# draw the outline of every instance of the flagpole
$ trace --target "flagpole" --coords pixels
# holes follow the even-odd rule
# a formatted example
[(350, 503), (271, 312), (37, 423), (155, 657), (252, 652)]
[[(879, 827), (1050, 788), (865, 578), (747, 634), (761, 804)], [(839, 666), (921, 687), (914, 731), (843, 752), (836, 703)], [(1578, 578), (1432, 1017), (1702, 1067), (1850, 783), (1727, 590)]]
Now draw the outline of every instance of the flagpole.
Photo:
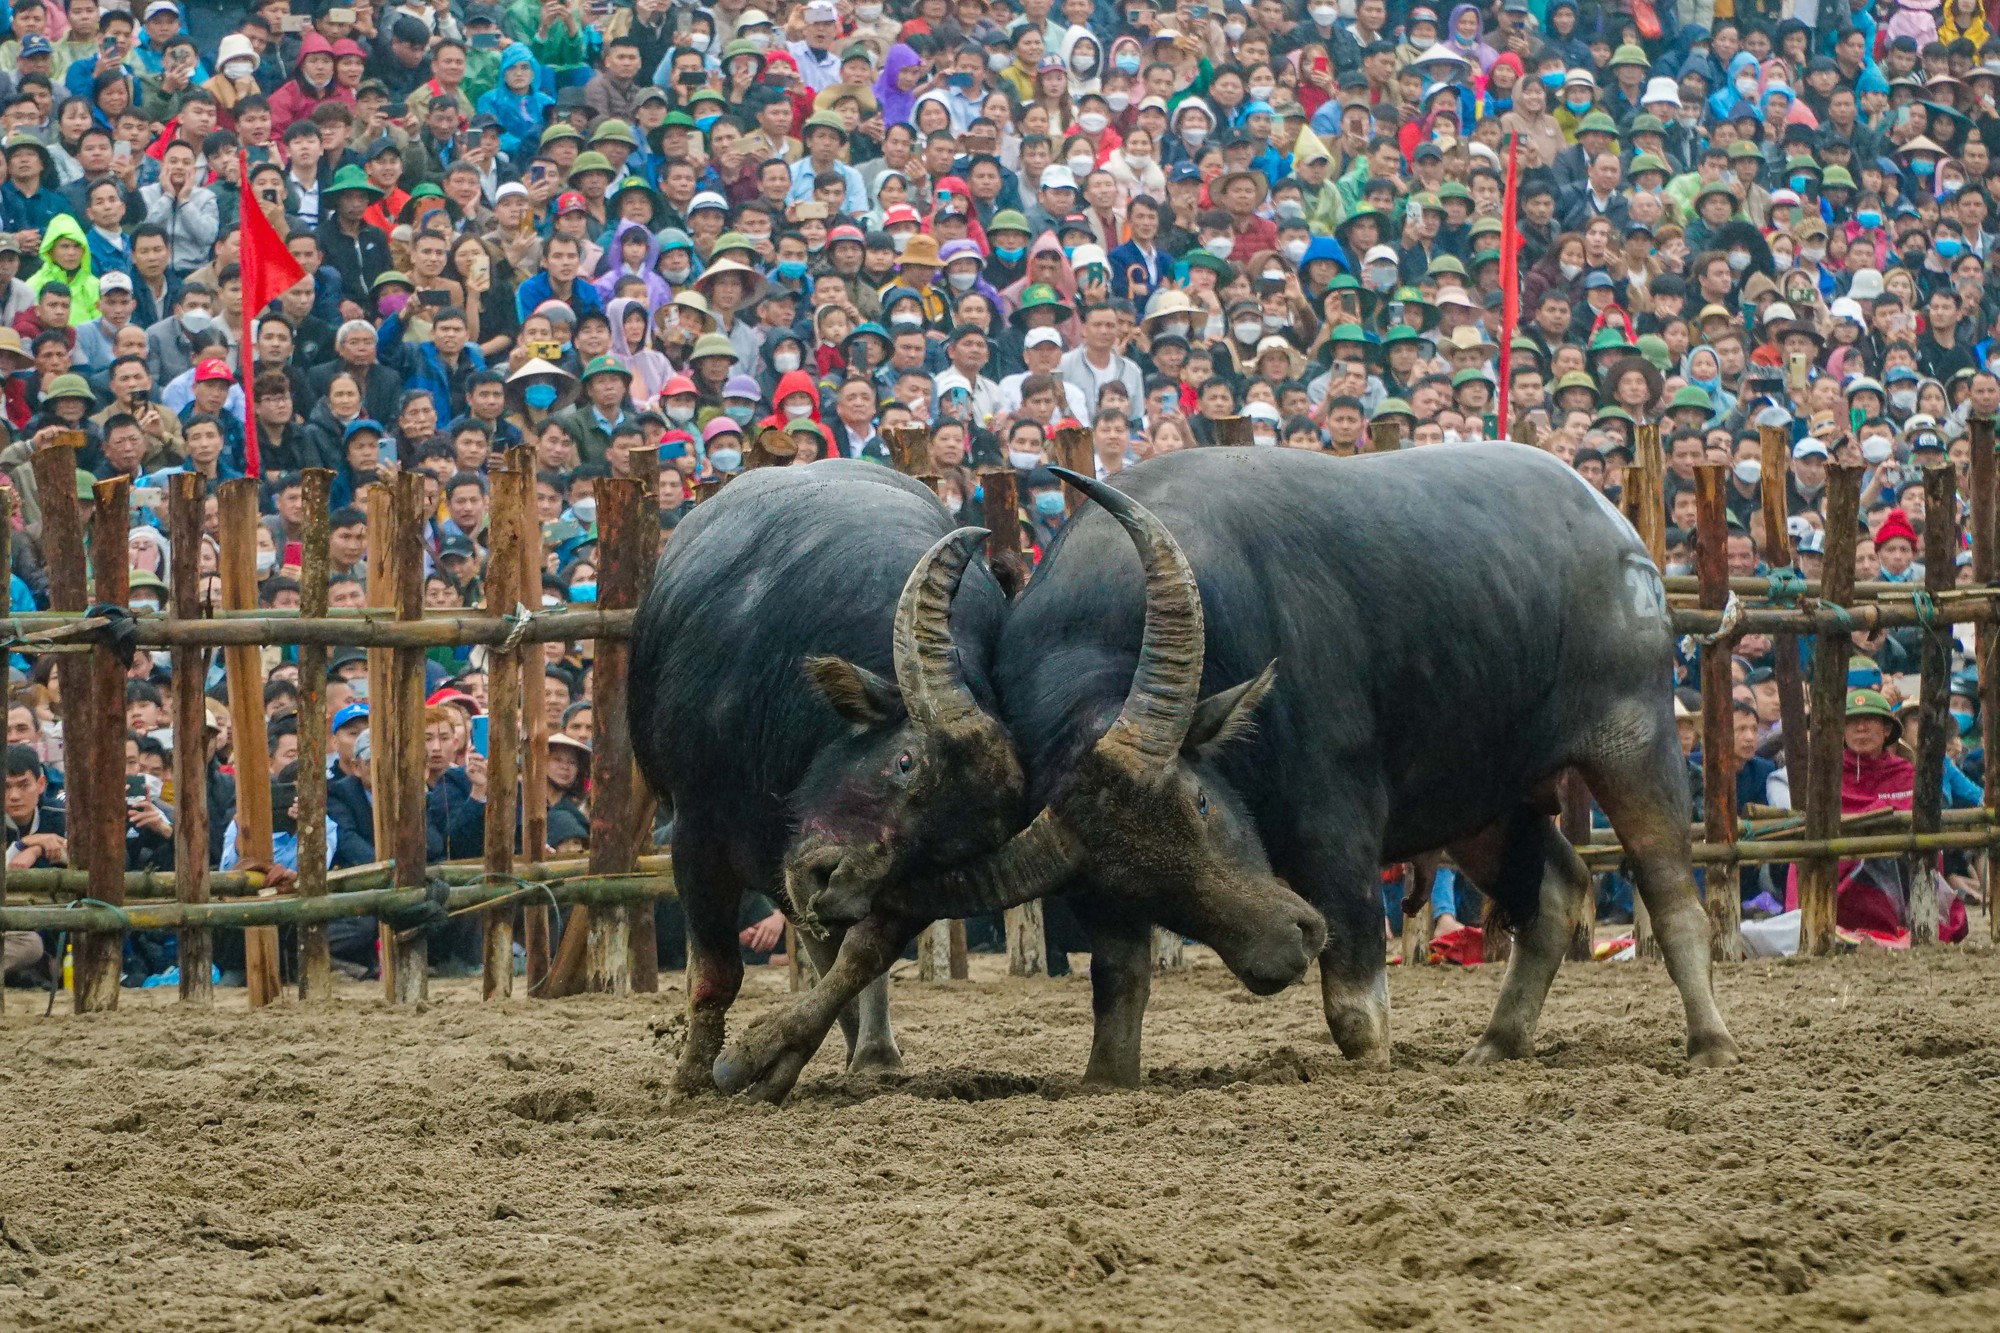
[[(245, 474), (254, 479), (261, 479), (261, 463), (254, 398), (254, 373), (255, 339), (252, 310), (247, 299), (241, 307), (240, 324), (239, 370), (244, 407)], [(252, 265), (263, 261), (247, 227), (239, 227), (239, 268), (242, 272), (241, 289), (247, 292), (261, 286), (251, 280)], [(239, 217), (258, 206), (249, 188), (249, 165), (246, 151), (239, 147)], [(240, 242), (252, 242), (248, 249)]]
[(1512, 345), (1519, 317), (1518, 253), (1520, 242), (1518, 223), (1518, 134), (1510, 139), (1503, 199), (1500, 264), (1500, 280), (1502, 295), (1502, 326), (1500, 335), (1498, 402), (1496, 413), (1498, 438), (1510, 439)]

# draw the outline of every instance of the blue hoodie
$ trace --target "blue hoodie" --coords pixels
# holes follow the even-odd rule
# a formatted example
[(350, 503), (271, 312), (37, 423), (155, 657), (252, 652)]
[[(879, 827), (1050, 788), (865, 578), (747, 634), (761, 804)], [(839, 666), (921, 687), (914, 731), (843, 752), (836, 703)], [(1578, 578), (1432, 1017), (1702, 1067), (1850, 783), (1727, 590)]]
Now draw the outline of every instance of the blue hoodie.
[[(500, 122), (503, 151), (520, 160), (538, 150), (546, 111), (554, 105), (554, 99), (539, 90), (541, 68), (525, 44), (517, 42), (507, 48), (500, 58), (500, 85), (481, 96), (476, 107), (477, 114), (491, 114)], [(526, 64), (533, 73), (528, 92), (517, 95), (507, 86), (506, 75), (513, 67)]]
[[(1725, 83), (1709, 96), (1708, 105), (1711, 120), (1717, 122), (1730, 120), (1740, 105), (1747, 103), (1754, 108), (1760, 104), (1762, 79), (1760, 66), (1756, 57), (1748, 51), (1740, 51), (1730, 60)], [(1757, 75), (1760, 91), (1746, 99), (1735, 88), (1735, 80), (1745, 72)]]

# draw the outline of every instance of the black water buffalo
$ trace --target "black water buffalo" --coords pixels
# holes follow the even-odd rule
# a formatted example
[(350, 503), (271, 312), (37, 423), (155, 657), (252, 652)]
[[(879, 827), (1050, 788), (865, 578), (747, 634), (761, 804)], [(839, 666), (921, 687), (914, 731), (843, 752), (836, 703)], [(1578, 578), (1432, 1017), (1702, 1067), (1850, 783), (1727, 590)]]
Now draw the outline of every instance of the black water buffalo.
[[(694, 510), (675, 532), (635, 625), (630, 677), (632, 742), (645, 779), (673, 811), (673, 860), (687, 930), (690, 1032), (674, 1086), (683, 1094), (708, 1090), (728, 1008), (742, 983), (737, 914), (744, 890), (762, 890), (798, 919), (794, 902), (828, 888), (861, 893), (988, 854), (1021, 822), (1022, 773), (994, 712), (987, 667), (1005, 614), (1005, 598), (976, 556), (981, 529), (953, 529), (949, 513), (925, 487), (876, 464), (835, 460), (804, 467), (752, 470)], [(850, 991), (862, 1003), (841, 1010), (853, 1068), (892, 1068), (900, 1064), (882, 983), (863, 989), (887, 964)], [(892, 958), (925, 922), (883, 915), (863, 923), (859, 933), (893, 942)], [(806, 920), (799, 931), (823, 972), (833, 964), (833, 942)]]
[[(1289, 884), (1326, 917), (1322, 1000), (1334, 1039), (1349, 1058), (1387, 1061), (1388, 1013), (1380, 865), (1446, 847), (1517, 925), (1517, 942), (1494, 1016), (1468, 1061), (1525, 1056), (1589, 876), (1547, 817), (1560, 774), (1579, 769), (1624, 842), (1685, 1008), (1692, 1062), (1734, 1064), (1737, 1050), (1710, 993), (1708, 927), (1690, 875), (1687, 784), (1671, 712), (1669, 619), (1658, 575), (1625, 519), (1559, 460), (1513, 444), (1427, 449), (1346, 459), (1301, 452), (1226, 448), (1172, 453), (1119, 474), (1119, 489), (1069, 476), (1099, 503), (1068, 526), (1009, 615), (994, 668), (1004, 717), (1027, 772), (1036, 818), (993, 857), (930, 883), (895, 885), (874, 902), (921, 915), (963, 916), (1066, 891), (1092, 935), (1096, 1032), (1087, 1077), (1109, 1085), (1136, 1084), (1153, 920), (1139, 905), (1175, 895), (1226, 912), (1229, 900)], [(820, 910), (851, 915), (862, 907), (831, 894)]]

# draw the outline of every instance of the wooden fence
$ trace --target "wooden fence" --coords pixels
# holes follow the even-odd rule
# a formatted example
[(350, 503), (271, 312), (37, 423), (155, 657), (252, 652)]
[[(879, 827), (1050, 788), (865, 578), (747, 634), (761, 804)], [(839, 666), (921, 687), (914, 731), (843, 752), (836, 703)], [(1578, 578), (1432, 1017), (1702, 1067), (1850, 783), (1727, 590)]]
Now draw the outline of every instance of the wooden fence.
[[(634, 450), (631, 477), (598, 480), (598, 603), (590, 610), (538, 610), (543, 547), (533, 500), (534, 452), (515, 448), (494, 468), (485, 612), (424, 614), (423, 478), (407, 472), (369, 494), (368, 609), (329, 611), (328, 472), (307, 471), (300, 613), (258, 611), (254, 577), (257, 481), (223, 482), (219, 496), (222, 605), (200, 597), (201, 494), (195, 477), (173, 477), (166, 517), (173, 555), (167, 610), (137, 618), (138, 647), (172, 651), (176, 873), (124, 871), (125, 668), (90, 605), (126, 605), (128, 481), (99, 482), (88, 510), (76, 497), (74, 456), (60, 445), (35, 454), (52, 611), (14, 617), (0, 589), (0, 627), (23, 650), (54, 652), (64, 705), (72, 869), (0, 870), (0, 929), (68, 930), (74, 942), (76, 1011), (115, 1009), (124, 930), (177, 930), (182, 1001), (208, 1003), (213, 930), (242, 929), (251, 1004), (279, 999), (278, 927), (297, 928), (299, 998), (312, 1003), (333, 994), (325, 924), (361, 915), (381, 918), (383, 995), (410, 1004), (426, 996), (426, 932), (389, 924), (425, 907), (478, 914), (485, 933), (482, 995), (491, 1000), (513, 995), (514, 912), (520, 910), (529, 995), (657, 990), (652, 900), (674, 892), (669, 858), (650, 853), (654, 805), (631, 760), (625, 669), (634, 614), (660, 551), (654, 454)], [(1694, 856), (1727, 891), (1708, 895), (1714, 954), (1741, 957), (1735, 866), (1799, 862), (1806, 952), (1832, 949), (1836, 866), (1843, 856), (1908, 856), (1922, 866), (1939, 849), (1990, 851), (2000, 840), (2000, 771), (1989, 764), (1980, 810), (1941, 813), (1940, 782), (1948, 719), (1950, 624), (2000, 625), (2000, 587), (1994, 586), (1994, 448), (1992, 423), (1974, 421), (1969, 502), (1973, 584), (1954, 587), (1959, 491), (1950, 464), (1926, 471), (1925, 584), (1854, 584), (1853, 551), (1861, 468), (1831, 466), (1824, 579), (1728, 577), (1724, 468), (1698, 470), (1698, 575), (1664, 580), (1675, 633), (1720, 637), (1704, 655), (1702, 720), (1705, 804)], [(1839, 772), (1849, 632), (1877, 627), (1924, 627), (1916, 808), (1909, 816), (1841, 820)], [(205, 689), (209, 653), (223, 652), (236, 760), (238, 841), (244, 863), (269, 862), (272, 832), (260, 648), (300, 649), (299, 877), (291, 893), (272, 892), (256, 870), (209, 870)], [(480, 861), (425, 864), (423, 662), (430, 647), (488, 646), (489, 729), (486, 836)], [(587, 859), (560, 861), (530, 854), (546, 846), (546, 714), (541, 686), (543, 643), (595, 641), (591, 840)], [(323, 691), (331, 646), (368, 649), (377, 864), (330, 873), (325, 869), (328, 727)], [(1738, 826), (1727, 646), (1744, 633), (1776, 634), (1779, 690), (1799, 814), (1773, 813)], [(1656, 429), (1643, 427), (1624, 491), (1627, 510), (1657, 564), (1664, 568), (1663, 478)], [(1786, 432), (1764, 432), (1761, 518), (1773, 567), (1791, 559), (1785, 524)], [(1590, 829), (1588, 795), (1575, 780), (1565, 785), (1562, 827), (1593, 869), (1613, 869), (1621, 849)], [(1010, 971), (1027, 976), (1046, 971), (1040, 904), (1007, 913)], [(920, 976), (965, 977), (964, 923), (933, 926), (919, 945)], [(936, 488), (925, 427), (887, 432), (896, 467)], [(978, 474), (988, 515), (1017, 509), (1016, 474), (1004, 466)], [(1980, 670), (1980, 702), (1988, 754), (2000, 739), (2000, 669)], [(1058, 462), (1087, 474), (1094, 465), (1086, 431), (1064, 430), (1051, 449)], [(991, 560), (1022, 562), (1019, 523), (989, 520)], [(1934, 895), (1916, 892), (1915, 943), (1935, 942)], [(1406, 922), (1405, 958), (1424, 957), (1428, 912)], [(1804, 637), (1820, 647), (1805, 681), (1794, 647)], [(1223, 443), (1248, 443), (1241, 420), (1219, 423)], [(758, 445), (746, 453), (752, 467), (785, 462)], [(88, 565), (85, 538), (119, 558)], [(553, 904), (572, 908), (559, 938), (548, 913)], [(1392, 425), (1370, 439), (1375, 450), (1398, 447)], [(1642, 904), (1636, 929), (1643, 954), (1653, 950)], [(1588, 958), (1591, 923), (1578, 929), (1577, 955)], [(1489, 958), (1504, 954), (1505, 938), (1489, 931)], [(1176, 961), (1178, 942), (1162, 941), (1160, 962)]]

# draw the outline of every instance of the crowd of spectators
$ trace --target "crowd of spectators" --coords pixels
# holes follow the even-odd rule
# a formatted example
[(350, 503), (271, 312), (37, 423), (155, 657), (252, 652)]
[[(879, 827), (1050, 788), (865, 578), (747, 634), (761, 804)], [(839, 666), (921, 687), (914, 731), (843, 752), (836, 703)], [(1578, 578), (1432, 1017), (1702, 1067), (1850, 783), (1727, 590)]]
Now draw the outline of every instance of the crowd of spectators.
[[(1993, 257), (2000, 48), (1971, 0), (1796, 0), (1781, 7), (1714, 0), (1492, 0), (1440, 10), (1402, 0), (786, 0), (760, 8), (746, 0), (209, 0), (0, 0), (0, 483), (15, 491), (14, 606), (46, 606), (34, 453), (75, 446), (79, 487), (124, 474), (137, 501), (128, 548), (135, 609), (164, 597), (163, 476), (186, 469), (215, 484), (250, 472), (244, 390), (251, 389), (263, 510), (256, 561), (264, 606), (297, 606), (302, 468), (333, 470), (333, 606), (365, 600), (366, 492), (394, 470), (421, 472), (432, 500), (426, 606), (479, 604), (493, 458), (532, 445), (549, 606), (594, 598), (595, 480), (630, 474), (636, 449), (657, 447), (662, 526), (751, 459), (799, 465), (830, 455), (888, 462), (885, 428), (928, 424), (941, 499), (967, 521), (1017, 521), (1037, 553), (1064, 522), (1051, 441), (1064, 424), (1088, 431), (1099, 472), (1224, 438), (1348, 455), (1385, 422), (1412, 448), (1493, 437), (1498, 406), (1615, 504), (1640, 423), (1660, 425), (1671, 570), (1689, 567), (1696, 465), (1729, 465), (1732, 572), (1765, 570), (1758, 428), (1788, 431), (1790, 532), (1809, 575), (1820, 552), (1828, 461), (1864, 466), (1861, 578), (1919, 579), (1924, 464), (1969, 459), (1968, 419), (2000, 411), (1989, 355), (2000, 321)], [(235, 863), (233, 758), (225, 708), (200, 739), (171, 734), (165, 657), (139, 659), (128, 686), (129, 864), (172, 866), (171, 747), (205, 747), (217, 866)], [(62, 711), (48, 657), (16, 654), (7, 722), (7, 857), (14, 867), (64, 864)], [(486, 706), (482, 651), (438, 651), (426, 714), (433, 854), (477, 854), (486, 776), (471, 722)], [(1854, 805), (1909, 803), (1896, 747), (1916, 644), (1895, 632), (1855, 638)], [(374, 858), (366, 657), (338, 652), (327, 688), (334, 732), (329, 853), (336, 866)], [(588, 645), (548, 645), (552, 850), (586, 841), (591, 727)], [(1789, 799), (1768, 640), (1737, 643), (1739, 796), (1748, 805)], [(265, 693), (283, 861), (295, 857), (296, 660), (267, 652)], [(306, 276), (263, 309), (244, 308), (244, 207), (259, 210)], [(1962, 803), (1981, 772), (1972, 675), (1955, 688), (1950, 798)], [(1500, 383), (1502, 246), (1517, 247), (1519, 322)], [(987, 514), (984, 468), (1017, 472), (1021, 512)], [(1745, 876), (1753, 913), (1785, 909), (1783, 874)], [(142, 940), (127, 958), (128, 980), (172, 974)], [(32, 972), (46, 942), (9, 936), (7, 968)], [(778, 920), (762, 908), (745, 941), (769, 949)], [(1515, 226), (1502, 219), (1509, 160), (1520, 169)], [(346, 965), (373, 966), (360, 931)]]

